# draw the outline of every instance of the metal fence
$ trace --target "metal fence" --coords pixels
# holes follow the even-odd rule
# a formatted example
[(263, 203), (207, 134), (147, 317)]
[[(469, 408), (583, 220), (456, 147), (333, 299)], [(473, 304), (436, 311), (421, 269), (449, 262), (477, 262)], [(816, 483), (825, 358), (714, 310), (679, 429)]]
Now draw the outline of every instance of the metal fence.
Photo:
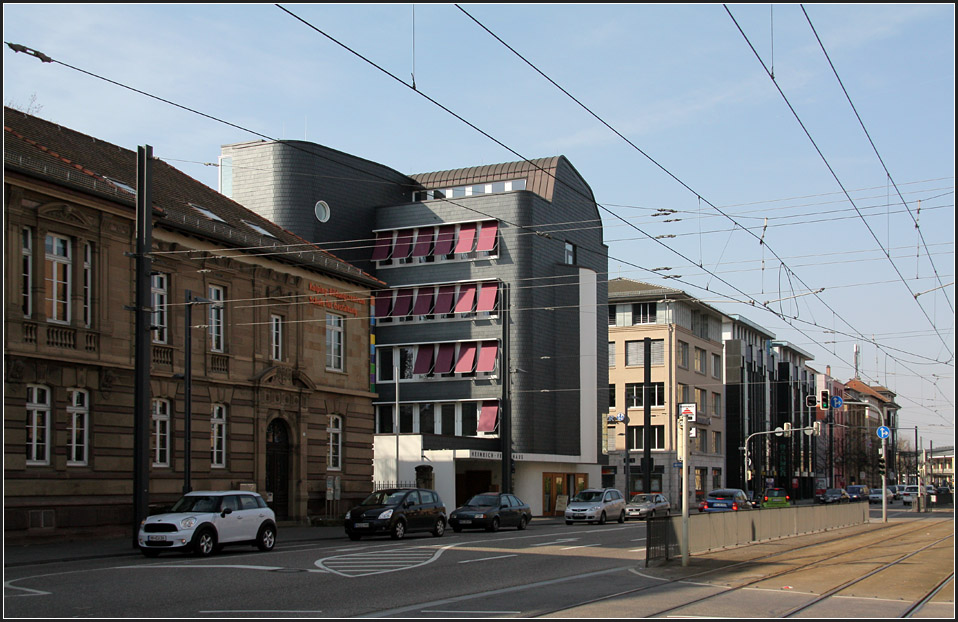
[(671, 518), (667, 516), (651, 517), (646, 519), (647, 532), (646, 541), (646, 567), (671, 560), (681, 555), (678, 539), (675, 528), (675, 524)]

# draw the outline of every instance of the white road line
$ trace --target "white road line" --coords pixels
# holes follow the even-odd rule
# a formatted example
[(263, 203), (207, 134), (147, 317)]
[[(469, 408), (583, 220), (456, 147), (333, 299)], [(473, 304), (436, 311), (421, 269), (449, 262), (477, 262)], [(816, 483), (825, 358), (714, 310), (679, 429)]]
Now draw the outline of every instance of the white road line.
[(509, 555), (504, 555), (479, 559), (465, 560), (457, 562), (461, 564), (477, 562), (493, 560), (519, 556), (516, 554), (507, 554)]
[(561, 548), (560, 550), (569, 550), (581, 548), (596, 547), (602, 546), (602, 544), (588, 544), (586, 545), (579, 545)]

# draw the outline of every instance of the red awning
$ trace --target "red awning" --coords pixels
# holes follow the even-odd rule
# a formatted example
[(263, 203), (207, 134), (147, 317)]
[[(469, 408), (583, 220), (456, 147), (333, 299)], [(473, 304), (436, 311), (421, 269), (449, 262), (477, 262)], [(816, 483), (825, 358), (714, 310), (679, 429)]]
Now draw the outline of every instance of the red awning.
[(490, 251), (494, 249), (497, 236), (497, 221), (487, 221), (482, 223), (478, 239), (476, 250), (479, 251)]
[(455, 239), (455, 225), (447, 225), (439, 228), (436, 243), (434, 250), (434, 255), (439, 256), (443, 256), (452, 252)]
[(433, 296), (434, 290), (429, 287), (418, 288), (412, 315), (428, 315), (432, 312)]
[(497, 423), (498, 407), (498, 402), (494, 401), (487, 401), (482, 403), (477, 429), (480, 432), (491, 432), (495, 431)]
[(414, 257), (424, 257), (429, 255), (431, 249), (434, 235), (434, 231), (432, 228), (416, 229), (416, 240), (412, 255)]
[(393, 253), (393, 259), (400, 259), (407, 258), (411, 252), (413, 232), (412, 230), (405, 230), (398, 233), (395, 246)]
[(392, 300), (393, 290), (387, 291), (377, 291), (375, 294), (375, 318), (382, 318), (389, 317), (392, 304)]
[(434, 371), (440, 374), (452, 372), (455, 352), (455, 344), (451, 343), (440, 344)]
[(393, 232), (378, 232), (376, 235), (376, 239), (372, 256), (372, 261), (381, 261), (389, 258), (392, 245)]
[(448, 314), (452, 312), (454, 301), (455, 286), (440, 286), (434, 311), (436, 315)]
[(491, 311), (495, 309), (496, 300), (498, 288), (498, 282), (482, 283), (480, 286), (478, 301), (476, 311), (481, 312)]
[(467, 223), (461, 225), (458, 239), (454, 253), (469, 253), (473, 251), (473, 246), (474, 246), (477, 223)]
[(403, 317), (409, 314), (411, 308), (413, 289), (402, 289), (397, 292), (396, 299), (391, 315), (393, 317)]
[(434, 349), (434, 345), (429, 344), (419, 346), (413, 372), (415, 374), (428, 374), (432, 369)]
[(473, 372), (475, 365), (475, 361), (478, 343), (474, 342), (466, 342), (460, 344), (459, 353), (455, 368), (455, 373), (469, 373)]
[(480, 348), (476, 372), (491, 372), (495, 370), (498, 351), (498, 341), (483, 341)]
[(476, 284), (465, 284), (460, 286), (459, 296), (456, 303), (455, 310), (456, 313), (467, 313), (472, 312), (474, 305), (476, 289)]

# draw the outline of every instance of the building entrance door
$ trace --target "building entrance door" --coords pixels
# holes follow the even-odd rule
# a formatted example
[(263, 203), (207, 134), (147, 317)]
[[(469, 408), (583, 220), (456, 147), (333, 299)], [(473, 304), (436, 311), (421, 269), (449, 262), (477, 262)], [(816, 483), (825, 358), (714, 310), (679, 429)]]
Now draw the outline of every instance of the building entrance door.
[(286, 520), (289, 515), (289, 459), (290, 447), (288, 426), (283, 420), (276, 418), (268, 425), (266, 436), (266, 482), (265, 482), (268, 504), (275, 513), (277, 520)]
[(564, 514), (566, 505), (571, 497), (588, 486), (588, 475), (583, 473), (543, 473), (543, 516), (560, 516)]

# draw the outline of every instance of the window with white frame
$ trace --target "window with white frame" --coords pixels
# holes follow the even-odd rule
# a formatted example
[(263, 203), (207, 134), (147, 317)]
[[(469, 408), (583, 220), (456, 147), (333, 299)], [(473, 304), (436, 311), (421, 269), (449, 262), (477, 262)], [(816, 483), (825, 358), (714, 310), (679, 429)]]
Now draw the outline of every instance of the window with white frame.
[(153, 328), (152, 333), (152, 339), (154, 343), (167, 343), (168, 337), (168, 333), (169, 275), (164, 273), (155, 273), (151, 275), (151, 303), (153, 309), (151, 323)]
[(33, 312), (33, 246), (32, 229), (29, 227), (23, 227), (21, 232), (22, 240), (21, 248), (22, 260), (21, 264), (22, 268), (21, 273), (22, 300), (21, 305), (23, 316), (29, 318)]
[(48, 234), (46, 238), (45, 271), (46, 309), (46, 316), (49, 321), (64, 323), (69, 323), (71, 319), (70, 304), (72, 281), (72, 259), (71, 244), (68, 238), (54, 234)]
[(282, 361), (284, 356), (283, 348), (284, 340), (284, 317), (274, 314), (270, 318), (270, 345), (271, 359), (277, 361)]
[(632, 325), (647, 324), (654, 324), (656, 321), (656, 302), (650, 302), (648, 303), (636, 303), (632, 304)]
[(48, 387), (40, 385), (28, 385), (26, 400), (26, 464), (31, 465), (42, 465), (49, 464), (50, 454), (49, 440), (50, 434), (51, 400), (51, 393)]
[(577, 259), (577, 250), (576, 245), (570, 242), (565, 242), (564, 251), (564, 263), (567, 265), (576, 265)]
[(209, 325), (210, 347), (211, 351), (216, 352), (223, 352), (225, 347), (225, 310), (223, 303), (225, 300), (225, 288), (217, 285), (211, 285), (208, 289), (208, 298), (213, 302), (209, 306)]
[(211, 467), (220, 468), (226, 467), (226, 463), (227, 453), (226, 449), (227, 443), (227, 407), (222, 404), (213, 404), (211, 411)]
[[(462, 436), (475, 437), (484, 434), (478, 431), (479, 417), (482, 410), (482, 401), (463, 401), (461, 402), (443, 402), (402, 403), (399, 408), (399, 432), (405, 434), (440, 434), (450, 436)], [(391, 434), (395, 428), (394, 421), (395, 406), (391, 404), (379, 404), (376, 408), (376, 434)]]
[[(665, 449), (665, 425), (653, 425), (651, 428), (651, 449), (657, 450), (661, 449)], [(632, 438), (631, 450), (644, 450), (645, 446), (644, 430), (644, 426), (629, 426), (628, 431)]]
[(616, 342), (608, 342), (608, 366), (613, 369), (615, 366)]
[(89, 431), (89, 394), (87, 390), (75, 389), (70, 391), (70, 402), (67, 408), (68, 424), (68, 447), (67, 466), (83, 466), (88, 463)]
[[(625, 366), (644, 366), (644, 359), (645, 355), (644, 340), (626, 341), (626, 357)], [(650, 365), (664, 365), (664, 340), (660, 339), (651, 339), (651, 358)]]
[[(626, 408), (640, 408), (644, 407), (644, 383), (626, 383), (625, 388)], [(651, 396), (651, 406), (656, 407), (660, 407), (665, 405), (665, 390), (664, 383), (652, 383), (650, 390)]]
[(330, 370), (340, 371), (344, 371), (345, 352), (344, 317), (333, 314), (326, 314), (326, 368)]
[(92, 326), (93, 275), (93, 244), (88, 242), (83, 245), (82, 287), (82, 307), (83, 325), (88, 328)]
[(153, 460), (153, 466), (162, 467), (170, 467), (170, 427), (171, 421), (169, 400), (163, 399), (152, 399), (152, 428), (151, 440)]
[(342, 444), (343, 440), (342, 435), (343, 431), (342, 426), (342, 417), (337, 415), (332, 415), (329, 417), (328, 438), (327, 468), (333, 470), (341, 470), (342, 466)]

